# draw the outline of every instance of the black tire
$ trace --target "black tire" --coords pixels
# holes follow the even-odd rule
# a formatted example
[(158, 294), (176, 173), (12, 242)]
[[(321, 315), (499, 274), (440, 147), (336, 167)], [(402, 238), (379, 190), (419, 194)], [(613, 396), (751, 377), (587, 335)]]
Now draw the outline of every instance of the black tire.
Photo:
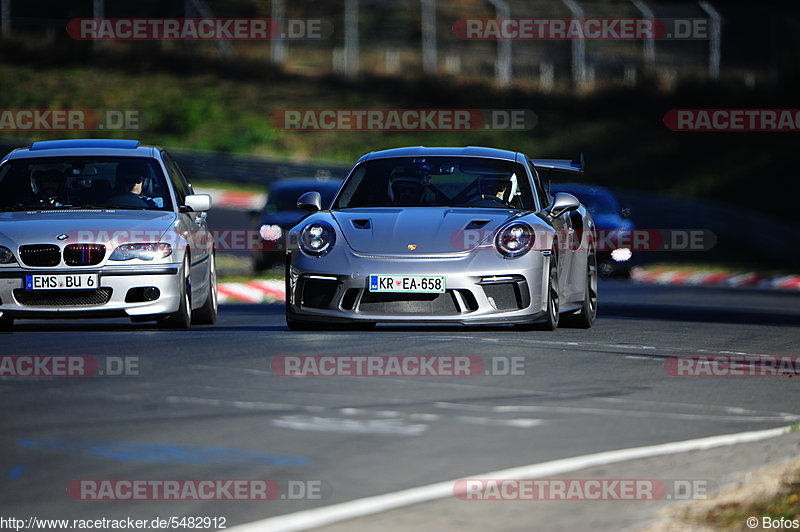
[(198, 309), (192, 313), (192, 322), (197, 324), (206, 325), (211, 325), (216, 324), (218, 312), (217, 285), (217, 278), (214, 253), (209, 258), (210, 262), (209, 269), (208, 292), (205, 303)]
[(190, 258), (188, 252), (184, 258), (184, 263), (179, 274), (183, 276), (184, 281), (181, 291), (181, 302), (178, 311), (159, 320), (157, 325), (161, 328), (170, 329), (188, 329), (191, 325), (192, 318), (191, 303), (191, 291)]
[(598, 269), (595, 249), (591, 248), (587, 260), (587, 275), (584, 300), (581, 308), (573, 313), (566, 315), (562, 318), (563, 325), (573, 328), (589, 329), (593, 326), (596, 318), (597, 310), (597, 297)]
[(560, 311), (558, 284), (558, 275), (557, 256), (554, 250), (551, 253), (549, 262), (548, 283), (549, 287), (548, 291), (547, 310), (547, 317), (545, 321), (528, 324), (517, 325), (517, 328), (528, 330), (553, 331), (559, 327)]
[(4, 317), (0, 317), (0, 332), (9, 332), (13, 330), (14, 322), (14, 318)]

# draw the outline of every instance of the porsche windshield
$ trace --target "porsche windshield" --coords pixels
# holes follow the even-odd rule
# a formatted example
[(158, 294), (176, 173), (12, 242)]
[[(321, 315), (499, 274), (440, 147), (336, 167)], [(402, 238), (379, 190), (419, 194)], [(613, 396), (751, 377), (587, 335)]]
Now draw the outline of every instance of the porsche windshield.
[(420, 157), (416, 158), (391, 158), (370, 160), (362, 163), (352, 172), (336, 201), (334, 208), (339, 209), (371, 207), (465, 207), (534, 210), (534, 203), (530, 183), (523, 166), (516, 162), (496, 159), (467, 157)]
[(0, 169), (0, 211), (71, 209), (95, 209), (172, 210), (169, 188), (160, 167), (154, 159), (133, 157), (45, 157), (8, 160)]

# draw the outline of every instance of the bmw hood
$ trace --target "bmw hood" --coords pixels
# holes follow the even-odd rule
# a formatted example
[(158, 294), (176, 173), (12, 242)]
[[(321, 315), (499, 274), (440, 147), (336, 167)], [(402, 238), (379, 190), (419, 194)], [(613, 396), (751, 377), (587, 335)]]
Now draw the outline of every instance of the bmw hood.
[[(100, 243), (125, 240), (152, 241), (158, 239), (168, 230), (172, 228), (178, 216), (174, 212), (152, 211), (117, 210), (113, 212), (99, 211), (54, 211), (6, 212), (0, 213), (0, 245), (13, 246), (28, 244), (57, 243), (62, 239), (64, 244), (75, 243)], [(67, 234), (67, 238), (60, 237)]]
[(418, 207), (414, 208), (397, 208), (351, 209), (331, 212), (347, 242), (354, 251), (363, 253), (392, 255), (411, 254), (419, 255), (453, 253), (473, 250), (482, 242), (491, 240), (496, 230), (506, 222), (518, 215), (518, 211), (498, 209)]

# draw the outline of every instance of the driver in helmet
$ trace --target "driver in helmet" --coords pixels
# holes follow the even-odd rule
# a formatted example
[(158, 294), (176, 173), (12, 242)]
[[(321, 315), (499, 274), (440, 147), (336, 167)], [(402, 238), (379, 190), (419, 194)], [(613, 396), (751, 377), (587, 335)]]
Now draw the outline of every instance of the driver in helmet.
[(504, 202), (508, 201), (506, 200), (505, 195), (511, 184), (511, 180), (507, 177), (497, 176), (483, 176), (479, 178), (480, 197), (483, 199), (489, 199), (496, 198)]
[(64, 180), (61, 172), (54, 169), (48, 170), (39, 170), (34, 172), (31, 178), (33, 190), (37, 198), (38, 204), (43, 207), (61, 207), (65, 205), (63, 195), (63, 190)]
[(394, 206), (401, 206), (408, 207), (421, 206), (429, 203), (430, 189), (429, 190), (430, 177), (422, 173), (408, 173), (396, 170), (391, 173), (388, 185), (388, 195), (391, 202)]

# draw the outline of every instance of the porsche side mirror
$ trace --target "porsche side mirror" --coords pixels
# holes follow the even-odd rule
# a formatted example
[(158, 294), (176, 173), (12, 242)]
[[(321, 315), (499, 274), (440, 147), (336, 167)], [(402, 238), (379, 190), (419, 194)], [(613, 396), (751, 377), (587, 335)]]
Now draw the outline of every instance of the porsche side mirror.
[(553, 218), (561, 216), (564, 212), (573, 211), (580, 207), (580, 202), (576, 197), (570, 194), (562, 192), (556, 194), (552, 205), (549, 207), (549, 213)]
[(314, 212), (322, 210), (322, 199), (320, 194), (314, 190), (303, 194), (298, 200), (297, 203), (298, 208), (310, 212)]

